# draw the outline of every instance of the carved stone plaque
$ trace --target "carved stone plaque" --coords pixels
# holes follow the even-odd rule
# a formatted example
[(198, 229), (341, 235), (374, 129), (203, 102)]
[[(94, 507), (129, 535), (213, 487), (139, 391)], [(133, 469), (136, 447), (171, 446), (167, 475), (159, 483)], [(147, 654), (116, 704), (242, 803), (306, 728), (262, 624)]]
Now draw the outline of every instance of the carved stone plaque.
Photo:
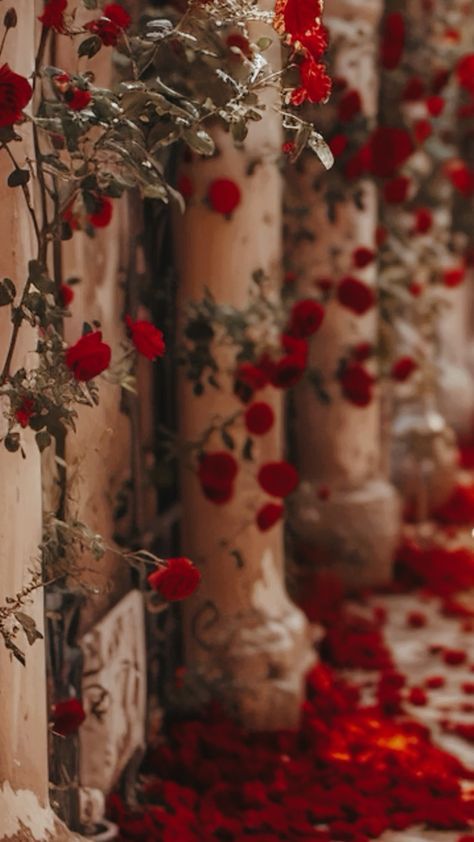
[(84, 707), (87, 715), (80, 729), (80, 786), (96, 788), (108, 793), (135, 752), (145, 745), (146, 690), (146, 667), (144, 613), (143, 598), (139, 591), (133, 590), (79, 641), (84, 657), (82, 689)]

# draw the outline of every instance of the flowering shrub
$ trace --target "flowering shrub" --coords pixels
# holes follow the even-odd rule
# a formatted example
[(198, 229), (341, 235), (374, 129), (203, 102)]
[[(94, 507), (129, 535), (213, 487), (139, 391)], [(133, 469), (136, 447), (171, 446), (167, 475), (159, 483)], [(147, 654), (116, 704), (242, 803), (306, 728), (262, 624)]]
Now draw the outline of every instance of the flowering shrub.
[[(302, 100), (324, 101), (330, 86), (321, 58), (326, 45), (319, 1), (307, 10), (312, 23), (304, 31), (294, 30), (290, 14), (282, 29), (283, 2), (275, 14), (257, 8), (251, 0), (214, 0), (208, 3), (190, 3), (184, 13), (177, 8), (168, 8), (169, 18), (147, 14), (134, 26), (126, 2), (99, 3), (95, 0), (45, 0), (38, 18), (41, 28), (32, 75), (27, 79), (5, 64), (0, 69), (0, 149), (12, 168), (7, 184), (21, 192), (36, 235), (35, 253), (29, 256), (27, 277), (0, 280), (0, 306), (10, 309), (12, 329), (0, 370), (0, 393), (6, 429), (1, 441), (9, 452), (23, 451), (22, 438), (25, 429), (32, 428), (41, 451), (74, 427), (79, 405), (94, 407), (100, 399), (99, 377), (105, 373), (107, 381), (132, 390), (137, 354), (155, 362), (165, 354), (165, 338), (156, 325), (125, 313), (122, 347), (113, 347), (93, 314), (74, 343), (68, 346), (63, 337), (63, 323), (74, 305), (74, 289), (61, 274), (60, 245), (81, 230), (91, 237), (113, 220), (115, 201), (128, 189), (138, 190), (141, 196), (183, 206), (193, 196), (193, 184), (181, 178), (177, 189), (165, 179), (162, 155), (173, 143), (197, 155), (212, 156), (216, 151), (211, 128), (218, 126), (230, 132), (237, 143), (243, 143), (250, 123), (261, 119), (265, 107), (262, 95), (269, 86), (282, 83), (281, 116), (298, 152), (307, 144), (328, 164), (332, 158), (323, 140), (297, 108)], [(232, 498), (238, 463), (230, 453), (207, 453), (202, 449), (197, 472), (204, 495), (216, 505)], [(172, 558), (149, 576), (149, 584), (166, 599), (182, 598), (196, 587), (199, 574), (189, 561)], [(303, 350), (295, 350), (296, 334), (307, 335), (317, 329), (323, 314), (312, 306), (293, 320), (294, 338), (284, 339), (283, 358), (261, 369), (266, 382), (289, 377), (277, 367), (298, 363), (302, 374)], [(229, 177), (212, 181), (205, 199), (212, 210), (227, 219), (241, 204), (240, 187)], [(281, 74), (272, 72), (264, 54), (273, 38), (253, 40), (249, 27), (254, 21), (273, 25), (274, 40), (284, 41), (287, 59)], [(112, 87), (99, 87), (87, 62), (101, 51), (115, 49), (119, 58), (118, 82)], [(54, 39), (68, 38), (78, 51), (80, 73), (45, 63)], [(37, 366), (15, 368), (17, 342), (25, 323), (37, 330)], [(272, 409), (262, 401), (247, 410), (246, 421), (249, 435), (265, 435), (273, 424)], [(215, 329), (207, 316), (188, 326), (187, 337), (192, 342), (197, 330), (201, 369), (214, 366), (210, 354), (203, 360), (203, 334), (210, 343)], [(16, 125), (31, 133), (36, 160), (27, 160)], [(5, 608), (4, 638), (19, 658), (22, 654), (7, 627), (13, 612)], [(2, 44), (17, 24), (15, 11), (6, 11)], [(16, 615), (22, 615), (14, 600)]]

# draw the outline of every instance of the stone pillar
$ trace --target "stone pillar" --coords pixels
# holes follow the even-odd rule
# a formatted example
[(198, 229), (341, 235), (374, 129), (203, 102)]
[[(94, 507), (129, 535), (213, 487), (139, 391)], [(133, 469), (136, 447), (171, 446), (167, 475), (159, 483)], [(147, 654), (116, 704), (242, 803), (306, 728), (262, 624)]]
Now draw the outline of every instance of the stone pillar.
[[(272, 405), (275, 413), (275, 426), (255, 444), (253, 462), (239, 459), (239, 469), (233, 499), (221, 506), (206, 500), (188, 460), (183, 459), (181, 476), (183, 515), (183, 551), (201, 567), (202, 582), (197, 594), (184, 603), (186, 661), (190, 672), (199, 675), (207, 686), (220, 693), (247, 727), (269, 729), (296, 726), (303, 694), (304, 675), (314, 659), (307, 622), (301, 612), (290, 602), (284, 587), (283, 529), (279, 523), (266, 533), (258, 530), (255, 520), (257, 510), (267, 500), (257, 484), (256, 475), (261, 464), (283, 458), (282, 405), (276, 390), (267, 390), (258, 396)], [(195, 193), (184, 214), (176, 218), (175, 233), (179, 282), (178, 295), (181, 318), (186, 304), (202, 300), (207, 286), (219, 304), (242, 308), (248, 304), (252, 273), (262, 269), (276, 291), (281, 269), (281, 179), (276, 162), (282, 143), (280, 118), (269, 108), (261, 122), (253, 125), (242, 149), (235, 148), (229, 135), (216, 131), (214, 135), (219, 154), (210, 159), (196, 158), (182, 170), (191, 180)], [(220, 364), (219, 391), (210, 387), (198, 398), (193, 393), (192, 383), (181, 375), (179, 386), (179, 414), (183, 441), (198, 440), (216, 415), (225, 418), (243, 408), (233, 393), (233, 378), (229, 372), (235, 365), (235, 355), (216, 346), (214, 350)], [(234, 180), (240, 190), (242, 200), (229, 219), (207, 206), (205, 200), (212, 182), (218, 178)], [(233, 431), (236, 457), (241, 453), (246, 435), (242, 420)], [(222, 440), (216, 433), (207, 441), (206, 450), (223, 450)], [(276, 67), (279, 48), (275, 48), (273, 59)], [(236, 560), (233, 550), (241, 554), (241, 561)]]
[(388, 11), (401, 13), (407, 35), (399, 65), (383, 73), (381, 106), (382, 118), (389, 125), (402, 125), (414, 140), (413, 150), (406, 165), (396, 172), (407, 185), (405, 195), (397, 200), (388, 193), (397, 181), (384, 183), (383, 221), (388, 233), (381, 260), (381, 276), (392, 298), (391, 340), (393, 356), (410, 355), (417, 364), (417, 371), (394, 388), (392, 467), (393, 480), (405, 498), (408, 510), (415, 519), (423, 520), (448, 498), (456, 480), (458, 454), (452, 427), (462, 435), (472, 424), (474, 391), (467, 372), (459, 364), (462, 357), (447, 352), (446, 338), (462, 331), (462, 319), (449, 306), (459, 293), (446, 287), (462, 261), (453, 231), (453, 189), (446, 175), (446, 161), (455, 155), (455, 136), (457, 101), (457, 86), (454, 76), (441, 84), (440, 97), (434, 96), (440, 68), (454, 68), (456, 51), (446, 34), (450, 27), (461, 28), (465, 5), (457, 0), (435, 3), (428, 9), (424, 2), (395, 1), (388, 4)]
[[(61, 824), (50, 808), (48, 798), (46, 677), (43, 639), (37, 639), (30, 647), (22, 634), (17, 643), (25, 653), (25, 667), (10, 654), (0, 638), (0, 839), (9, 842), (78, 839)], [(31, 581), (31, 572), (37, 563), (42, 527), (40, 457), (32, 433), (26, 430), (23, 436), (26, 459), (18, 452), (9, 454), (2, 445), (0, 451), (1, 494), (0, 533), (2, 560), (0, 567), (0, 607), (8, 597), (13, 597)], [(14, 279), (19, 293), (27, 276), (27, 261), (37, 252), (34, 236), (21, 190), (7, 187), (7, 178), (12, 168), (5, 151), (0, 153), (0, 229), (2, 233), (1, 275)], [(11, 0), (18, 16), (18, 26), (8, 34), (2, 58), (18, 73), (28, 77), (34, 65), (36, 12), (31, 0)], [(23, 325), (13, 366), (34, 364), (35, 333)], [(43, 631), (43, 594), (38, 588), (22, 610), (34, 619), (39, 631)], [(14, 148), (19, 162), (22, 166), (27, 155), (34, 156), (30, 127), (26, 124), (17, 130), (24, 140)], [(11, 328), (8, 307), (0, 311), (0, 352), (3, 362)]]
[[(350, 366), (354, 348), (361, 343), (377, 343), (377, 311), (374, 305), (363, 315), (357, 315), (339, 303), (334, 292), (340, 279), (353, 276), (375, 291), (376, 269), (373, 260), (364, 268), (354, 268), (354, 251), (360, 247), (374, 252), (377, 222), (377, 193), (375, 184), (366, 178), (350, 184), (340, 170), (336, 159), (334, 171), (324, 175), (316, 159), (305, 156), (296, 174), (290, 169), (287, 179), (288, 224), (289, 230), (287, 255), (290, 267), (297, 277), (299, 296), (321, 295), (321, 285), (330, 283), (330, 294), (322, 327), (312, 339), (309, 368), (315, 370), (328, 400), (322, 400), (310, 377), (295, 388), (296, 444), (303, 486), (292, 510), (292, 521), (298, 540), (308, 548), (318, 567), (326, 567), (351, 587), (382, 584), (390, 581), (393, 555), (399, 532), (399, 507), (395, 491), (383, 475), (381, 467), (381, 405), (379, 389), (375, 388), (367, 405), (357, 405), (344, 397), (340, 376), (341, 360)], [(332, 46), (331, 76), (346, 80), (349, 89), (357, 88), (364, 116), (373, 124), (376, 115), (378, 94), (377, 33), (382, 4), (374, 0), (358, 3), (348, 0), (335, 0), (328, 5), (325, 17)], [(372, 375), (376, 374), (371, 361), (363, 366)], [(325, 132), (329, 137), (334, 126), (328, 125)], [(294, 212), (299, 208), (303, 210), (299, 218)]]

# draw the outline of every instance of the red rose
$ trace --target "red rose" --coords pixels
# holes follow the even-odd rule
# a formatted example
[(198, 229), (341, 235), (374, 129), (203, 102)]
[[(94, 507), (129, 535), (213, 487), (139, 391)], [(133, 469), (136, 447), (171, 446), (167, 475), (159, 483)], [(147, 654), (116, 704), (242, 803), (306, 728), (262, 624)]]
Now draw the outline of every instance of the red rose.
[(95, 331), (84, 334), (74, 345), (67, 349), (65, 357), (66, 364), (73, 373), (75, 378), (80, 381), (88, 381), (95, 377), (103, 371), (108, 368), (111, 358), (111, 349), (106, 343), (102, 342), (102, 335), (101, 331)]
[(352, 348), (352, 357), (356, 360), (360, 362), (364, 361), (371, 357), (374, 352), (374, 348), (371, 342), (361, 342)]
[(304, 33), (300, 33), (298, 40), (312, 57), (314, 59), (319, 59), (328, 48), (328, 33), (325, 27), (321, 25), (311, 27), (311, 29)]
[(429, 120), (425, 119), (420, 119), (414, 124), (413, 129), (415, 139), (418, 144), (422, 144), (427, 138), (431, 136), (432, 132), (432, 126)]
[(455, 188), (457, 190), (466, 197), (470, 197), (474, 192), (474, 171), (471, 171), (465, 163), (459, 160), (449, 162), (446, 166), (446, 172), (449, 179)]
[(300, 86), (294, 89), (291, 95), (291, 100), (292, 104), (297, 106), (306, 101), (314, 103), (325, 102), (329, 97), (331, 90), (331, 80), (327, 73), (325, 65), (316, 61), (311, 57), (306, 57), (299, 66), (300, 82)]
[(372, 397), (372, 391), (374, 383), (374, 379), (370, 373), (358, 362), (352, 362), (347, 364), (339, 376), (339, 380), (344, 397), (353, 404), (360, 407), (365, 407), (370, 404)]
[(237, 33), (231, 33), (226, 39), (226, 45), (230, 48), (233, 59), (242, 60), (242, 54), (248, 58), (252, 58), (252, 51), (248, 39), (241, 34), (236, 32)]
[(203, 453), (200, 460), (197, 473), (202, 490), (205, 496), (214, 503), (221, 504), (228, 502), (233, 495), (233, 484), (238, 471), (238, 465), (234, 457), (229, 453), (225, 451), (218, 451), (214, 452)]
[(451, 288), (456, 287), (462, 283), (464, 279), (465, 275), (465, 267), (461, 266), (443, 270), (443, 284), (447, 287)]
[(52, 28), (59, 32), (62, 32), (64, 28), (64, 15), (67, 5), (67, 0), (46, 0), (43, 14), (37, 18), (45, 27)]
[(54, 732), (63, 736), (67, 736), (76, 732), (86, 717), (84, 709), (80, 700), (75, 697), (59, 701), (52, 707), (52, 727)]
[(407, 82), (403, 91), (402, 96), (402, 100), (407, 101), (415, 101), (419, 100), (423, 97), (425, 89), (422, 80), (418, 77), (411, 77)]
[(463, 56), (458, 63), (456, 69), (456, 74), (460, 85), (466, 89), (472, 94), (474, 95), (474, 53)]
[(273, 426), (275, 419), (274, 410), (269, 404), (262, 402), (255, 402), (249, 406), (245, 413), (245, 423), (248, 431), (256, 435), (262, 435), (268, 432)]
[(298, 301), (294, 304), (291, 311), (288, 332), (291, 335), (301, 339), (304, 339), (314, 334), (320, 327), (324, 317), (325, 311), (323, 306), (318, 301), (311, 299), (306, 299)]
[(399, 382), (405, 382), (418, 367), (418, 365), (410, 356), (403, 356), (394, 362), (391, 369), (391, 378)]
[(445, 101), (444, 98), (438, 95), (433, 95), (428, 97), (426, 101), (426, 105), (429, 113), (431, 116), (436, 117), (440, 115), (444, 109), (445, 105)]
[(284, 509), (283, 505), (275, 503), (266, 503), (261, 507), (257, 513), (256, 520), (258, 528), (262, 531), (267, 531), (277, 522), (281, 519)]
[(108, 197), (98, 195), (94, 197), (95, 201), (95, 210), (87, 216), (89, 221), (94, 227), (100, 228), (108, 226), (111, 220), (113, 212), (113, 205), (111, 201)]
[(338, 112), (339, 119), (343, 122), (349, 122), (361, 112), (362, 104), (361, 98), (359, 93), (356, 89), (345, 92), (339, 101)]
[(26, 428), (28, 425), (30, 419), (34, 413), (35, 401), (29, 398), (24, 398), (19, 408), (15, 412), (15, 418), (22, 428)]
[(425, 680), (425, 686), (429, 689), (438, 689), (445, 686), (446, 680), (443, 676), (434, 675), (429, 677)]
[(235, 374), (235, 380), (237, 387), (240, 383), (245, 386), (253, 392), (266, 386), (268, 382), (268, 373), (258, 366), (251, 363), (241, 363), (237, 367)]
[(347, 147), (348, 143), (348, 137), (344, 134), (337, 134), (328, 140), (328, 144), (331, 151), (335, 157), (341, 156)]
[(137, 351), (149, 360), (154, 360), (158, 357), (162, 357), (165, 352), (165, 345), (162, 332), (149, 322), (144, 320), (133, 321), (129, 315), (126, 315), (125, 321), (133, 343)]
[(467, 658), (466, 652), (462, 650), (453, 649), (445, 648), (443, 652), (443, 659), (446, 664), (455, 666), (465, 662)]
[(269, 367), (269, 381), (274, 387), (286, 389), (295, 385), (302, 377), (306, 369), (308, 353), (308, 345), (306, 340), (287, 335), (282, 335), (282, 344), (284, 349), (287, 353), (275, 363), (272, 363)]
[(89, 91), (76, 88), (74, 88), (66, 94), (65, 99), (68, 106), (71, 110), (79, 111), (85, 108), (90, 102), (92, 98)]
[(382, 178), (391, 178), (395, 176), (398, 169), (411, 155), (414, 150), (413, 142), (408, 132), (402, 128), (387, 126), (380, 126), (373, 132), (369, 142), (369, 168), (373, 175)]
[(99, 37), (105, 46), (115, 46), (118, 42), (123, 30), (127, 29), (131, 22), (131, 18), (127, 11), (121, 6), (115, 3), (112, 3), (105, 6), (103, 10), (103, 14), (100, 18), (85, 24), (86, 29)]
[(302, 35), (316, 28), (317, 24), (317, 18), (320, 18), (322, 14), (322, 6), (320, 0), (276, 0), (275, 7), (275, 29), (282, 34), (287, 33), (292, 36), (292, 40), (299, 40)]
[(340, 304), (358, 315), (363, 315), (374, 306), (375, 298), (373, 291), (364, 283), (358, 279), (348, 276), (339, 282), (337, 290), (337, 299)]
[(409, 703), (410, 703), (416, 706), (422, 706), (426, 705), (427, 701), (427, 696), (425, 691), (421, 688), (417, 687), (410, 688), (408, 699)]
[(186, 598), (192, 594), (198, 586), (201, 579), (201, 575), (198, 569), (188, 558), (182, 557), (178, 557), (168, 559), (165, 566), (159, 568), (148, 576), (148, 581), (152, 589), (159, 592), (164, 599), (168, 601), (174, 601)]
[(386, 16), (382, 35), (381, 50), (381, 62), (383, 67), (391, 70), (396, 68), (400, 61), (403, 52), (405, 39), (405, 25), (403, 16), (398, 12), (393, 12)]
[(265, 492), (273, 496), (284, 498), (293, 492), (297, 486), (299, 481), (298, 473), (295, 467), (286, 461), (276, 461), (267, 463), (260, 468), (257, 478), (260, 486)]
[(61, 284), (59, 291), (59, 299), (62, 307), (67, 308), (74, 298), (74, 290), (69, 285), (65, 284)]
[(375, 260), (375, 252), (369, 248), (360, 246), (353, 251), (352, 257), (354, 265), (358, 268), (364, 268)]
[(0, 67), (0, 127), (10, 126), (21, 119), (22, 111), (31, 99), (32, 93), (32, 89), (27, 79), (13, 72), (7, 63)]
[(384, 186), (384, 198), (387, 203), (392, 204), (396, 204), (404, 202), (406, 200), (411, 183), (411, 181), (408, 177), (402, 176), (398, 176), (386, 182)]
[(415, 628), (420, 628), (425, 626), (427, 622), (427, 618), (425, 614), (421, 612), (417, 611), (410, 611), (407, 616), (407, 623), (410, 627)]
[(241, 192), (239, 187), (233, 180), (221, 178), (223, 179), (215, 179), (209, 186), (207, 196), (211, 209), (225, 216), (229, 216), (237, 208), (241, 201)]
[(412, 281), (408, 287), (408, 290), (413, 297), (419, 297), (423, 291), (423, 285), (416, 281)]
[(414, 229), (415, 233), (419, 234), (423, 234), (429, 231), (432, 226), (433, 220), (431, 211), (427, 208), (418, 208), (414, 213), (415, 222)]

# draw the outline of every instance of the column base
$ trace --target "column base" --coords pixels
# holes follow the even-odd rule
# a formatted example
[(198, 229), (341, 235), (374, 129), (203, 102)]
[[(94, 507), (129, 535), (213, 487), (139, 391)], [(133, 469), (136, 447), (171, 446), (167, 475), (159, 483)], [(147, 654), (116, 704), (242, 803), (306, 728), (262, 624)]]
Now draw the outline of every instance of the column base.
[(0, 788), (0, 842), (86, 842), (85, 838), (69, 830), (59, 819), (50, 807), (42, 805), (33, 791), (25, 789), (13, 790), (7, 781)]
[(314, 567), (338, 577), (349, 590), (357, 590), (385, 585), (391, 582), (395, 551), (399, 542), (401, 527), (401, 503), (395, 488), (385, 480), (375, 479), (356, 489), (334, 491), (327, 500), (319, 500), (317, 494), (318, 484), (305, 483), (295, 497), (290, 514), (290, 521), (298, 540), (314, 553)]
[(319, 635), (319, 628), (308, 623), (302, 611), (291, 602), (273, 565), (272, 553), (268, 551), (262, 561), (262, 577), (255, 582), (250, 597), (250, 607), (232, 617), (220, 616), (215, 605), (209, 601), (201, 606), (194, 618), (192, 642), (188, 645), (187, 658), (189, 667), (184, 694), (202, 704), (207, 699), (218, 698), (232, 716), (236, 717), (248, 731), (294, 729), (299, 724), (305, 692), (305, 677), (317, 659), (314, 645)]
[(438, 364), (439, 375), (437, 385), (438, 406), (442, 415), (461, 441), (471, 441), (474, 434), (474, 387), (472, 373), (465, 367), (450, 361), (443, 360)]

